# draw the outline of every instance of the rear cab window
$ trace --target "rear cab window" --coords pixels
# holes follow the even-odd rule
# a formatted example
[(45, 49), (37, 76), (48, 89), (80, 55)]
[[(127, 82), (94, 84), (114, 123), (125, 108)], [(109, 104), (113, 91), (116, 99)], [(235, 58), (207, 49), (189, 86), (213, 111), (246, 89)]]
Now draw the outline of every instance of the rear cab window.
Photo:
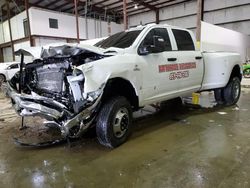
[(185, 31), (186, 30), (172, 29), (172, 31), (176, 41), (177, 47), (179, 51), (195, 51), (195, 48), (193, 40), (189, 32)]

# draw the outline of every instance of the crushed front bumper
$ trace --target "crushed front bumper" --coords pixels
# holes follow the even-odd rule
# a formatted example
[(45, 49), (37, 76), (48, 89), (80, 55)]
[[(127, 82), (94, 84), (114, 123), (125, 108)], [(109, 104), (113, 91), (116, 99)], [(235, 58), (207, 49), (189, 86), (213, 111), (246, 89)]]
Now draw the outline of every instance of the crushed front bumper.
[[(60, 128), (62, 135), (66, 137), (77, 137), (81, 135), (81, 133), (85, 131), (90, 126), (94, 119), (102, 96), (102, 92), (97, 92), (99, 93), (93, 101), (86, 106), (86, 108), (77, 114), (74, 114), (68, 110), (66, 106), (52, 99), (45, 97), (39, 95), (33, 92), (32, 91), (30, 95), (26, 94), (20, 94), (7, 83), (7, 94), (11, 99), (14, 108), (19, 115), (23, 117), (28, 116), (39, 116), (46, 119), (44, 123), (45, 125), (52, 124)], [(78, 131), (73, 134), (70, 130), (76, 126)]]

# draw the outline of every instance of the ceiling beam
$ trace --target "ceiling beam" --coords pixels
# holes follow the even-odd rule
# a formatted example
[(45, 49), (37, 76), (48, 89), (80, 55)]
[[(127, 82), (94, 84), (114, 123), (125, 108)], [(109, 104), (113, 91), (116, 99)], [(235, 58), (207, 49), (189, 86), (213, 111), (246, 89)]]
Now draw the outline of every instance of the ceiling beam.
[[(123, 10), (123, 5), (118, 5), (120, 6), (112, 7), (111, 9), (107, 9), (111, 11), (122, 12)], [(133, 2), (129, 2), (131, 3), (127, 3), (127, 9), (130, 9), (135, 7), (133, 6), (137, 3)], [(122, 3), (121, 0), (120, 0), (118, 1), (117, 1), (111, 4), (105, 6), (107, 6), (108, 7), (112, 5), (119, 4), (117, 3)], [(160, 0), (150, 0), (152, 1), (148, 1), (147, 4), (154, 3)]]
[[(74, 5), (73, 5), (65, 9), (60, 10), (63, 12), (66, 12), (70, 10), (73, 10), (73, 8), (76, 6)], [(73, 12), (74, 11), (72, 11), (72, 12)]]
[[(167, 5), (171, 3), (172, 2), (174, 2), (178, 3), (177, 0), (169, 0), (167, 1), (161, 2), (153, 5), (156, 6), (161, 6), (165, 4)], [(158, 7), (161, 8), (163, 7)], [(172, 3), (174, 4), (176, 3)]]
[(53, 0), (55, 1), (52, 1), (48, 4), (43, 7), (47, 8), (50, 7), (50, 6), (55, 4), (55, 3), (59, 1), (57, 0)]
[(132, 0), (132, 2), (136, 3), (145, 7), (151, 10), (157, 11), (156, 10), (158, 9), (156, 7), (146, 2), (139, 0)]
[(38, 5), (44, 1), (42, 0), (38, 0), (37, 2), (33, 4), (34, 6)]
[[(108, 4), (104, 6), (108, 7), (116, 4), (123, 3), (119, 0), (112, 3), (110, 3)], [(123, 5), (122, 6), (123, 8)]]
[[(122, 12), (123, 10), (123, 5), (119, 5), (119, 6), (114, 7), (110, 9), (107, 10), (112, 11), (116, 11), (117, 9), (121, 9)], [(127, 6), (130, 6), (135, 4), (132, 2), (128, 3), (127, 2)]]
[[(105, 13), (105, 9), (100, 7), (98, 7), (94, 5), (90, 5), (91, 9), (91, 11), (94, 11), (101, 14)], [(85, 9), (86, 3), (86, 2), (79, 1), (78, 4), (80, 6), (85, 7), (81, 9), (80, 8), (79, 12)], [(72, 0), (65, 0), (68, 2), (72, 2)]]
[(99, 2), (97, 2), (92, 4), (92, 6), (98, 5), (108, 1), (110, 0), (103, 0)]
[(61, 4), (53, 8), (55, 10), (61, 10), (61, 9), (69, 4), (69, 2), (68, 2)]
[[(171, 0), (167, 2), (167, 4), (160, 7), (158, 8), (161, 9), (172, 6), (184, 3), (189, 1), (193, 1), (191, 0), (186, 0), (175, 2), (171, 2), (173, 1), (177, 1), (175, 0)], [(133, 12), (132, 11), (130, 12), (128, 12), (128, 17), (129, 16), (132, 16), (137, 15), (143, 13), (143, 12), (138, 12), (131, 14), (129, 14), (129, 13)], [(154, 5), (157, 6), (164, 4), (162, 3), (159, 3), (157, 4)], [(147, 10), (149, 11), (143, 11), (146, 12), (148, 12), (152, 10)], [(134, 12), (135, 12), (134, 10), (133, 13)]]
[[(141, 8), (136, 9), (129, 11), (128, 12), (128, 17), (129, 15), (130, 14), (138, 11), (142, 11), (141, 13), (143, 13), (143, 11), (141, 10), (149, 9), (147, 7), (143, 7)], [(148, 10), (153, 11), (151, 9)]]
[[(15, 0), (16, 5), (21, 6), (25, 6), (25, 0)], [(29, 3), (29, 7), (34, 6), (32, 7), (44, 8), (44, 7), (37, 5), (39, 4), (37, 1), (37, 4), (31, 3)], [(14, 8), (15, 8), (15, 7), (14, 6)], [(13, 9), (13, 8), (12, 7), (12, 9)]]

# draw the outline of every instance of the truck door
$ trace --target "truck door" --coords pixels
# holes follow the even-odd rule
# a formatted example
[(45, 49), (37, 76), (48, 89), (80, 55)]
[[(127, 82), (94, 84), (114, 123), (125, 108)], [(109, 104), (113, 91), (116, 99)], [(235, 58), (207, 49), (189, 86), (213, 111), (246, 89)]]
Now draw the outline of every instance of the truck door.
[(173, 76), (173, 79), (178, 79), (181, 81), (180, 84), (180, 94), (184, 94), (192, 92), (194, 92), (200, 89), (203, 75), (204, 68), (202, 56), (200, 51), (195, 51), (194, 38), (192, 38), (192, 37), (188, 31), (179, 29), (172, 29), (173, 38), (174, 38), (176, 42), (176, 46), (175, 57), (177, 58), (177, 62), (179, 65), (179, 74), (181, 74), (184, 76), (177, 75)]
[(168, 97), (170, 98), (178, 93), (179, 85), (179, 80), (170, 80), (169, 77), (170, 73), (178, 68), (177, 64), (174, 60), (175, 57), (171, 55), (173, 55), (171, 41), (168, 32), (166, 28), (154, 28), (150, 30), (140, 45), (139, 49), (155, 47), (155, 38), (164, 42), (160, 52), (152, 50), (152, 51), (149, 50), (148, 54), (140, 55), (140, 61), (143, 65), (143, 86), (142, 90), (144, 102), (146, 104), (150, 104), (159, 101), (164, 100)]

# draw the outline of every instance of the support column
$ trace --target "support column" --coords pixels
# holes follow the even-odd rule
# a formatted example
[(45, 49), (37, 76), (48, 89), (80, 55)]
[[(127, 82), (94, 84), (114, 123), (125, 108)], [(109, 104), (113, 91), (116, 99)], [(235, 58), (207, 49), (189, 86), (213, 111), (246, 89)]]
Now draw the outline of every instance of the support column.
[(3, 62), (4, 62), (3, 54), (3, 50), (0, 46), (0, 63)]
[(77, 43), (80, 43), (79, 32), (79, 23), (78, 8), (78, 1), (80, 0), (74, 0), (75, 13), (76, 21), (76, 25), (77, 39)]
[(159, 24), (159, 9), (157, 9), (155, 13), (156, 13), (156, 24)]
[[(3, 49), (0, 45), (0, 62), (4, 62), (3, 53)], [(2, 5), (1, 7), (1, 11), (0, 9), (2, 16), (3, 14), (3, 9), (4, 5)], [(3, 42), (5, 42), (4, 31), (3, 31), (2, 35), (3, 33)], [(1, 20), (1, 23), (3, 23), (3, 20)]]
[(124, 26), (124, 30), (127, 30), (128, 29), (128, 25), (127, 10), (127, 0), (123, 0), (123, 16)]
[(196, 38), (198, 47), (200, 47), (201, 33), (201, 21), (203, 21), (203, 16), (204, 4), (204, 0), (197, 0), (197, 21), (196, 34)]
[(9, 2), (10, 1), (6, 0), (7, 11), (8, 23), (9, 27), (10, 39), (12, 51), (13, 59), (14, 62), (15, 60), (14, 47), (12, 35), (12, 32), (10, 20), (10, 11)]
[(28, 27), (29, 37), (28, 35), (29, 39), (31, 48), (33, 45), (34, 47), (34, 45), (31, 34), (30, 20), (29, 15), (28, 8), (29, 10), (29, 4), (28, 0), (25, 0), (25, 8), (27, 19)]

